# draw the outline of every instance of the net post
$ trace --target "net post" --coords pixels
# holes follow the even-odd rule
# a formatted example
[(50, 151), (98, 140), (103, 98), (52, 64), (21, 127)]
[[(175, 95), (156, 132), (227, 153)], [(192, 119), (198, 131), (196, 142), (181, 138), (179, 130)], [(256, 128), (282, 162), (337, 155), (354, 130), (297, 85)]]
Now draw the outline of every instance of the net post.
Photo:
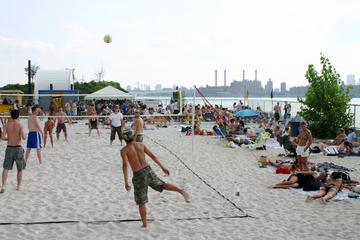
[(194, 84), (193, 99), (192, 114), (192, 154), (194, 151), (194, 146), (195, 130), (195, 101), (196, 91), (196, 87)]

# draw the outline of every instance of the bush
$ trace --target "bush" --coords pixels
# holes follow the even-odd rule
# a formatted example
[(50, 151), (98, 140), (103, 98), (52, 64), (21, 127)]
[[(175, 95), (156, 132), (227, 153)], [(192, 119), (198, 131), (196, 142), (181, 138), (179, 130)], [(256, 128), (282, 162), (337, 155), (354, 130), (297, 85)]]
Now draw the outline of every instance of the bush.
[(321, 53), (320, 61), (323, 68), (319, 74), (313, 65), (309, 65), (306, 73), (306, 77), (310, 85), (305, 95), (305, 100), (299, 98), (298, 100), (302, 105), (301, 110), (301, 114), (308, 123), (310, 129), (315, 137), (320, 138), (334, 138), (338, 129), (341, 128), (345, 128), (350, 126), (353, 120), (353, 115), (349, 111), (349, 107), (348, 105), (351, 100), (351, 96), (349, 96), (350, 87), (346, 87), (342, 84), (340, 76), (332, 66), (329, 60)]

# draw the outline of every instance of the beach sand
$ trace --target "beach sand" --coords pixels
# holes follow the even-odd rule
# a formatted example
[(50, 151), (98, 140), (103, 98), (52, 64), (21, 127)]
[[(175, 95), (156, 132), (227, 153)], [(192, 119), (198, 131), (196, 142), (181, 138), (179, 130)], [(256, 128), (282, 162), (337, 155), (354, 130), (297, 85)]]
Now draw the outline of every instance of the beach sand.
[[(176, 125), (145, 131), (144, 142), (170, 170), (170, 176), (166, 177), (156, 165), (149, 159), (150, 164), (156, 173), (165, 180), (184, 188), (191, 194), (191, 203), (185, 203), (181, 195), (171, 192), (159, 193), (149, 189), (148, 218), (153, 219), (146, 230), (140, 227), (138, 209), (133, 200), (133, 192), (125, 192), (119, 152), (121, 148), (119, 141), (115, 140), (113, 146), (109, 145), (110, 129), (102, 128), (100, 137), (93, 131), (92, 136), (88, 138), (88, 130), (84, 123), (70, 125), (69, 142), (65, 142), (62, 136), (52, 149), (49, 145), (43, 150), (44, 163), (40, 166), (33, 151), (24, 174), (23, 191), (16, 191), (16, 167), (10, 172), (6, 193), (0, 195), (0, 223), (33, 223), (0, 225), (0, 239), (185, 239), (350, 239), (358, 239), (360, 232), (360, 200), (333, 201), (324, 206), (318, 201), (304, 203), (305, 195), (288, 190), (274, 190), (266, 187), (287, 178), (287, 175), (276, 175), (273, 168), (259, 168), (256, 157), (265, 154), (274, 161), (281, 150), (253, 151), (237, 148), (226, 148), (224, 140), (214, 137), (195, 137), (194, 153), (191, 147), (192, 138), (181, 134)], [(351, 173), (352, 178), (360, 180), (360, 157), (337, 158), (318, 155), (311, 155), (310, 160), (316, 162), (330, 161), (354, 169)], [(4, 157), (5, 142), (0, 142), (1, 159)], [(129, 171), (130, 180), (132, 175)]]

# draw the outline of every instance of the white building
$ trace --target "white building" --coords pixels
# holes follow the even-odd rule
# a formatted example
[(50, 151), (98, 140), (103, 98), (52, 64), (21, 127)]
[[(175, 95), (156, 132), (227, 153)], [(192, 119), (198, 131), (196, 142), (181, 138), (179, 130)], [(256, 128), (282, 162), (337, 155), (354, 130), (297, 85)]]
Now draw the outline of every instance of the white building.
[[(34, 94), (76, 94), (80, 92), (74, 89), (74, 69), (56, 70), (40, 70), (36, 74), (34, 80)], [(34, 102), (39, 104), (46, 110), (51, 100), (56, 100), (57, 107), (63, 106), (65, 102), (72, 100), (73, 101), (78, 100), (78, 97), (71, 96), (65, 97), (65, 96), (54, 99), (55, 97), (49, 98), (51, 97), (46, 97), (42, 96), (40, 99), (37, 95), (34, 99)]]
[(56, 70), (43, 70), (39, 69), (35, 76), (34, 85), (34, 93), (39, 93), (39, 90), (73, 90), (74, 78), (73, 73), (74, 69)]

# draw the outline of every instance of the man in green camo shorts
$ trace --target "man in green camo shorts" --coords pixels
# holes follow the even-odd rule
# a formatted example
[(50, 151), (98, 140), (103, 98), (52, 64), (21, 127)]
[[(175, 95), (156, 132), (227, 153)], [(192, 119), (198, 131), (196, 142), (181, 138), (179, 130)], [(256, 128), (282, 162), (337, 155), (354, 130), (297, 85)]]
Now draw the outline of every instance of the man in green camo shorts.
[(189, 202), (189, 194), (183, 190), (172, 184), (166, 183), (159, 178), (158, 177), (147, 163), (145, 159), (145, 153), (162, 169), (165, 174), (169, 175), (170, 173), (168, 169), (164, 167), (155, 155), (142, 143), (134, 142), (134, 135), (133, 131), (129, 128), (124, 128), (123, 133), (123, 138), (126, 143), (125, 147), (121, 149), (121, 155), (123, 162), (123, 170), (125, 185), (125, 189), (129, 192), (131, 188), (128, 181), (128, 165), (130, 164), (131, 168), (133, 172), (133, 177), (132, 181), (134, 186), (134, 190), (135, 202), (139, 207), (139, 211), (143, 225), (143, 227), (147, 227), (146, 210), (145, 205), (148, 201), (147, 191), (149, 186), (155, 190), (161, 192), (164, 190), (175, 191), (181, 194), (184, 198), (186, 202)]

